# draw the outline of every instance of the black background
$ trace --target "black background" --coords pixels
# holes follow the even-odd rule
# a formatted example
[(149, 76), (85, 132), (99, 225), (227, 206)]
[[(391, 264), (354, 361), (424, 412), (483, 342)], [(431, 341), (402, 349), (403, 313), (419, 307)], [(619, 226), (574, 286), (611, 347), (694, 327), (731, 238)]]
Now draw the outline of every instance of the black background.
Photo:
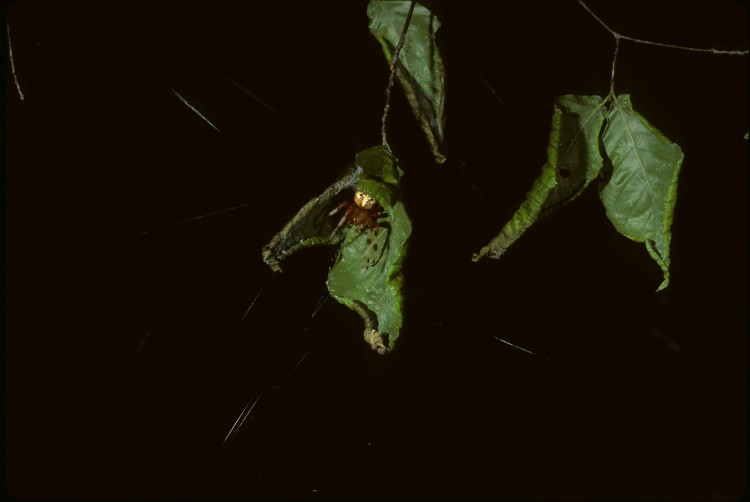
[[(615, 91), (631, 94), (634, 107), (685, 152), (672, 240), (672, 284), (655, 294), (662, 277), (643, 246), (618, 235), (608, 223), (594, 187), (558, 215), (533, 227), (498, 261), (469, 261), (515, 211), (545, 161), (553, 99), (560, 94), (607, 94), (613, 38), (576, 3), (434, 3), (443, 25), (438, 34), (448, 74), (448, 163), (437, 168), (399, 89), (394, 90), (388, 140), (404, 169), (405, 201), (415, 224), (408, 264), (406, 326), (396, 351), (383, 359), (362, 342), (360, 318), (330, 298), (318, 307), (335, 250), (317, 248), (292, 257), (275, 277), (260, 259), (260, 250), (300, 206), (332, 182), (357, 151), (378, 144), (387, 68), (380, 48), (367, 31), (366, 2), (59, 2), (27, 0), (11, 6), (8, 15), (15, 69), (25, 99), (21, 101), (6, 63), (7, 143), (6, 486), (14, 497), (344, 497), (718, 499), (738, 497), (745, 491), (746, 448), (747, 180), (747, 57), (711, 55), (622, 42)], [(693, 47), (747, 48), (747, 11), (736, 3), (591, 3), (612, 28), (632, 36)], [(260, 399), (236, 436), (221, 445), (243, 408), (259, 394)], [(172, 88), (212, 119), (220, 134), (175, 97)], [(274, 113), (224, 78), (238, 82), (273, 108)], [(238, 209), (185, 223), (179, 222), (234, 206)], [(537, 357), (501, 343), (494, 336), (535, 352)]]

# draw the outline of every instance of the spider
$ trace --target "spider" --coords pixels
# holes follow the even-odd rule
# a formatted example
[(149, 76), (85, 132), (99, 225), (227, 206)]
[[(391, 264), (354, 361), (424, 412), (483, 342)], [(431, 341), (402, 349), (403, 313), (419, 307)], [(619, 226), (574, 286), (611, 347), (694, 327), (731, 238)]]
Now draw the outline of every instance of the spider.
[(332, 238), (341, 227), (346, 223), (359, 229), (365, 227), (368, 231), (373, 230), (375, 235), (374, 244), (370, 238), (370, 234), (367, 235), (367, 266), (374, 265), (370, 259), (370, 249), (373, 248), (377, 253), (377, 240), (380, 227), (388, 225), (379, 223), (377, 219), (386, 215), (385, 211), (375, 198), (359, 190), (355, 192), (352, 200), (345, 200), (338, 204), (338, 206), (328, 213), (330, 217), (343, 209), (346, 210), (328, 239)]

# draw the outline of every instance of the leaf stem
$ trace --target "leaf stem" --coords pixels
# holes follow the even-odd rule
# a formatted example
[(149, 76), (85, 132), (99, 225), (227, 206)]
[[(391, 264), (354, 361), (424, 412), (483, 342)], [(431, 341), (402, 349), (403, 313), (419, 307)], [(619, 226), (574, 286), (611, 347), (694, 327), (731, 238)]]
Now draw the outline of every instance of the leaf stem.
[(390, 105), (390, 96), (394, 81), (396, 71), (396, 67), (400, 52), (404, 44), (409, 25), (412, 17), (416, 2), (415, 0), (412, 0), (399, 41), (393, 52), (389, 66), (390, 72), (388, 84), (386, 90), (386, 100), (381, 121), (381, 132), (382, 144), (387, 146), (386, 133), (386, 121)]
[(610, 84), (610, 95), (614, 95), (614, 86), (615, 72), (617, 59), (619, 48), (621, 37), (617, 34), (615, 34), (615, 46), (613, 58), (612, 62)]

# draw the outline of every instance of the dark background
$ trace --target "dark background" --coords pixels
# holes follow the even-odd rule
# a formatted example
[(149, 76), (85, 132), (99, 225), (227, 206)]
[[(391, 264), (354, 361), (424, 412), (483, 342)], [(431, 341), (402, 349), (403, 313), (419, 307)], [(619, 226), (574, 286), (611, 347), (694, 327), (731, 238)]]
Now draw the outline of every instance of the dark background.
[[(709, 55), (622, 42), (615, 90), (632, 95), (633, 107), (685, 151), (672, 242), (672, 284), (655, 294), (662, 277), (643, 247), (614, 232), (593, 188), (556, 216), (533, 227), (498, 261), (469, 261), (515, 211), (544, 163), (553, 101), (558, 94), (607, 94), (613, 38), (576, 3), (434, 3), (443, 25), (438, 34), (448, 74), (448, 163), (437, 168), (399, 89), (394, 90), (388, 138), (405, 171), (404, 186), (414, 228), (406, 276), (406, 326), (396, 351), (383, 359), (363, 343), (359, 317), (325, 296), (325, 277), (336, 251), (312, 249), (287, 260), (284, 273), (273, 276), (261, 260), (260, 249), (304, 203), (332, 182), (358, 151), (377, 144), (388, 69), (377, 42), (368, 34), (365, 2), (61, 2), (28, 0), (14, 4), (8, 14), (15, 68), (25, 99), (21, 101), (6, 63), (7, 146), (6, 488), (14, 497), (286, 497), (726, 499), (746, 491), (747, 149), (747, 57)], [(747, 10), (737, 3), (590, 3), (613, 29), (641, 38), (698, 47), (747, 49)], [(248, 403), (261, 396), (237, 434), (221, 444)], [(172, 88), (211, 118), (219, 133), (175, 97)], [(275, 109), (269, 110), (224, 78), (240, 84)], [(534, 352), (537, 357), (499, 342), (495, 336)], [(235, 206), (236, 210), (179, 223)]]

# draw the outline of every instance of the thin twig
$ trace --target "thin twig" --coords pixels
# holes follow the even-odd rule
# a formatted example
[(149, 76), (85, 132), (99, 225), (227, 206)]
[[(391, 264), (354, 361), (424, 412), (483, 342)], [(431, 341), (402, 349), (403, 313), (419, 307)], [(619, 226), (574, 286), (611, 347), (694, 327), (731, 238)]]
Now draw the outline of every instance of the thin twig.
[(615, 46), (611, 68), (610, 91), (610, 95), (614, 95), (614, 87), (615, 71), (620, 42), (620, 40), (627, 40), (635, 43), (683, 50), (697, 52), (725, 55), (746, 55), (750, 53), (748, 50), (719, 50), (712, 48), (708, 49), (687, 47), (639, 39), (621, 34), (611, 28), (588, 7), (582, 0), (578, 0), (579, 4), (600, 24), (615, 38)]
[(682, 50), (715, 54), (720, 55), (746, 55), (750, 54), (750, 50), (721, 50), (713, 48), (696, 48), (650, 41), (636, 38), (621, 34), (612, 29), (597, 16), (591, 10), (582, 0), (577, 2), (614, 37), (617, 39), (623, 39), (642, 44)]
[(642, 44), (683, 50), (695, 52), (700, 52), (721, 55), (746, 55), (750, 54), (750, 50), (721, 50), (713, 48), (694, 48), (644, 40), (624, 35), (620, 35), (619, 38)]
[(6, 28), (8, 40), (9, 57), (13, 79), (19, 95), (20, 100), (24, 102), (25, 98), (21, 89), (19, 81), (17, 77), (14, 61), (12, 49), (9, 24), (6, 21)]
[(387, 146), (386, 135), (386, 121), (390, 105), (390, 96), (394, 81), (399, 54), (404, 44), (406, 36), (416, 2), (415, 0), (412, 0), (399, 41), (392, 55), (390, 63), (390, 72), (388, 84), (386, 90), (386, 101), (381, 122), (381, 130), (382, 144)]

